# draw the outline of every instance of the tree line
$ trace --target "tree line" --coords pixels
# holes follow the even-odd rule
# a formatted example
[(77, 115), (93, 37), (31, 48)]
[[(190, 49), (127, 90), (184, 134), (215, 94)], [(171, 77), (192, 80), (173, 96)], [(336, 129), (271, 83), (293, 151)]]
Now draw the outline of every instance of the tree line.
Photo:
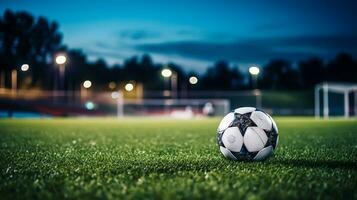
[[(194, 90), (239, 90), (252, 89), (252, 79), (249, 74), (242, 71), (240, 67), (225, 61), (219, 61), (208, 67), (205, 73), (199, 74), (194, 71), (186, 72), (181, 66), (174, 63), (154, 63), (149, 54), (127, 58), (123, 64), (108, 65), (102, 58), (94, 62), (89, 62), (86, 55), (79, 49), (70, 49), (62, 43), (62, 35), (59, 31), (59, 25), (43, 17), (34, 17), (26, 12), (14, 12), (7, 9), (0, 18), (0, 65), (2, 86), (11, 88), (11, 71), (18, 70), (18, 88), (27, 88), (53, 89), (58, 81), (58, 68), (54, 62), (54, 57), (59, 53), (65, 53), (69, 61), (66, 65), (64, 88), (68, 90), (77, 90), (85, 80), (92, 80), (94, 90), (109, 90), (108, 83), (113, 82), (117, 84), (133, 81), (143, 84), (145, 90), (163, 90), (165, 85), (160, 73), (163, 68), (168, 67), (177, 73), (178, 81), (178, 89), (187, 88)], [(315, 84), (325, 81), (348, 82), (357, 82), (357, 61), (350, 54), (342, 53), (327, 61), (319, 57), (315, 57), (295, 63), (282, 59), (271, 60), (261, 68), (261, 72), (258, 77), (258, 87), (264, 89), (311, 89)], [(197, 76), (199, 81), (197, 85), (191, 85), (187, 82), (190, 76)], [(27, 73), (19, 71), (20, 66), (25, 63), (30, 65), (30, 69)]]

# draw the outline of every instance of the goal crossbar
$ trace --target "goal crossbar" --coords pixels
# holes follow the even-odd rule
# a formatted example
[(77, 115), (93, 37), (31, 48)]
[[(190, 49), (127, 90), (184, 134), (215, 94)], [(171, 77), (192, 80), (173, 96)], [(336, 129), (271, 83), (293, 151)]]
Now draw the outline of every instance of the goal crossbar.
[(355, 105), (354, 105), (356, 108), (357, 100), (357, 84), (345, 83), (331, 83), (326, 82), (318, 84), (315, 87), (315, 117), (318, 118), (320, 117), (320, 91), (322, 90), (323, 95), (322, 99), (323, 107), (322, 112), (323, 110), (323, 117), (327, 119), (328, 118), (330, 113), (329, 106), (329, 92), (332, 92), (345, 95), (344, 96), (344, 117), (347, 118), (350, 116), (350, 108), (349, 95), (350, 93), (354, 93)]
[(204, 105), (204, 104), (209, 102), (215, 105), (219, 105), (222, 106), (223, 110), (224, 113), (228, 113), (230, 109), (230, 101), (227, 99), (130, 99), (118, 98), (117, 101), (117, 109), (118, 117), (121, 117), (125, 115), (124, 110), (124, 106), (130, 105), (134, 105), (157, 106), (164, 106), (162, 107), (169, 106), (199, 106)]

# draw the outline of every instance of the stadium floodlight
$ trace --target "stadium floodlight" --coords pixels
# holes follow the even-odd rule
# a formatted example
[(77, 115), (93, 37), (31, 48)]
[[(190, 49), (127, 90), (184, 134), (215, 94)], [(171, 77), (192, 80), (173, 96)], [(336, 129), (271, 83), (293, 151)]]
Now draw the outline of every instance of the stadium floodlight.
[(252, 76), (253, 75), (257, 76), (260, 72), (260, 69), (256, 66), (252, 66), (249, 68), (249, 72)]
[(127, 83), (125, 86), (125, 90), (128, 92), (129, 92), (133, 91), (134, 87), (135, 86), (131, 83)]
[(57, 55), (55, 59), (56, 64), (61, 65), (65, 64), (67, 60), (66, 56), (62, 54), (58, 55)]
[(89, 80), (87, 80), (83, 82), (83, 87), (87, 89), (89, 89), (92, 85), (91, 81)]
[(166, 68), (161, 71), (161, 75), (166, 78), (168, 78), (172, 76), (172, 71), (170, 69)]
[(171, 84), (171, 92), (172, 98), (176, 98), (177, 96), (177, 86), (178, 82), (177, 73), (174, 71), (170, 69), (166, 68), (161, 71), (161, 75), (165, 78), (170, 78)]
[(58, 54), (55, 58), (56, 65), (57, 63), (59, 66), (60, 82), (60, 89), (64, 89), (64, 83), (65, 77), (64, 79), (65, 73), (65, 64), (67, 60), (66, 56), (63, 54)]
[(198, 78), (194, 76), (191, 76), (189, 79), (189, 83), (192, 85), (194, 85), (198, 83)]
[(25, 72), (29, 70), (29, 65), (27, 64), (23, 64), (21, 67), (21, 71)]

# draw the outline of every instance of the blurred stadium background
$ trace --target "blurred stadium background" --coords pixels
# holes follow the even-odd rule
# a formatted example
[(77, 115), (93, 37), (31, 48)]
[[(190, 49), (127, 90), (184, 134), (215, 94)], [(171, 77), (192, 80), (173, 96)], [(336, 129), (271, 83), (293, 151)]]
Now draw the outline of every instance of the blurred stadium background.
[[(262, 61), (254, 60), (240, 65), (235, 56), (249, 50), (250, 46), (242, 46), (246, 48), (228, 48), (227, 57), (219, 51), (227, 51), (224, 45), (217, 45), (212, 52), (205, 51), (205, 47), (198, 47), (193, 44), (178, 44), (177, 49), (217, 55), (222, 55), (222, 59), (218, 59), (207, 64), (204, 70), (196, 70), (195, 66), (188, 67), (173, 60), (160, 61), (155, 50), (148, 46), (138, 53), (123, 58), (121, 62), (108, 62), (108, 57), (93, 59), (90, 51), (77, 48), (73, 49), (63, 43), (64, 34), (60, 31), (58, 23), (41, 16), (35, 16), (27, 11), (4, 9), (0, 19), (0, 117), (6, 118), (33, 117), (92, 116), (164, 116), (183, 117), (220, 116), (234, 108), (244, 106), (254, 106), (262, 108), (275, 115), (322, 116), (357, 116), (357, 99), (356, 88), (357, 78), (356, 43), (357, 39), (353, 32), (342, 34), (314, 36), (304, 36), (302, 44), (281, 38), (274, 38), (269, 45), (284, 49), (285, 42), (290, 44), (289, 48), (276, 55), (270, 54)], [(330, 41), (334, 44), (326, 45), (325, 41)], [(234, 55), (230, 56), (231, 51), (238, 51)], [(320, 53), (311, 50), (320, 48)], [(8, 3), (8, 7), (19, 7)], [(290, 57), (291, 51), (296, 51)], [(301, 49), (306, 49), (303, 54)]]
[[(74, 1), (16, 0), (0, 0), (0, 199), (357, 199), (357, 125), (357, 118), (347, 119), (357, 116), (357, 1), (348, 0), (338, 1), (319, 0), (311, 1), (277, 0), (271, 1), (207, 0), (129, 0)], [(217, 147), (217, 127), (223, 115), (236, 107), (253, 106), (271, 113), (279, 128), (279, 144), (273, 156), (264, 162), (234, 162), (224, 158)], [(337, 119), (323, 120), (332, 117)]]

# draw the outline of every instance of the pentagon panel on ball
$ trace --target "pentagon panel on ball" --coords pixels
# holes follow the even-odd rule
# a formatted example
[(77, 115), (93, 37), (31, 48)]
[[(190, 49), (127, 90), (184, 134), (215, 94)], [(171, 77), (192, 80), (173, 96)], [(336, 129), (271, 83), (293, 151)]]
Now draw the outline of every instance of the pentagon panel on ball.
[(227, 158), (234, 160), (263, 160), (269, 157), (275, 149), (277, 145), (279, 136), (278, 133), (278, 129), (276, 123), (270, 115), (263, 111), (253, 107), (243, 107), (235, 109), (233, 112), (228, 113), (221, 121), (218, 128), (218, 143), (221, 153)]

